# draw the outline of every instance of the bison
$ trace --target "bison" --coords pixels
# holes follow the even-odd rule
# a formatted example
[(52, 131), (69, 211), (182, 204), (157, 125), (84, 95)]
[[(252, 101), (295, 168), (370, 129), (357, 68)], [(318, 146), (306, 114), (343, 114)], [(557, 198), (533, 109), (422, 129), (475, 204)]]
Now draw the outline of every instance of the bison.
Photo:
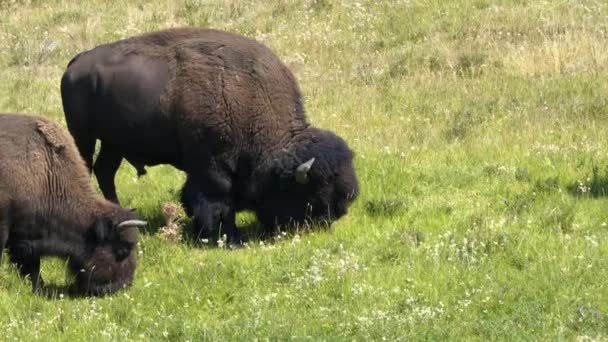
[[(359, 192), (353, 161), (353, 153), (344, 140), (328, 130), (312, 127), (307, 119), (300, 90), (294, 76), (270, 49), (255, 40), (232, 33), (209, 29), (180, 28), (149, 33), (102, 45), (78, 54), (70, 61), (61, 81), (62, 102), (68, 128), (87, 164), (97, 177), (101, 189), (106, 198), (118, 202), (114, 181), (115, 174), (123, 158), (135, 166), (140, 176), (148, 165), (170, 164), (188, 174), (181, 195), (181, 201), (188, 215), (194, 216), (195, 233), (207, 237), (211, 229), (221, 225), (232, 241), (238, 241), (239, 233), (235, 225), (235, 213), (240, 210), (253, 210), (268, 233), (279, 225), (324, 222), (329, 223), (343, 216)], [(101, 141), (100, 153), (93, 164), (96, 139)]]
[(5, 248), (9, 249), (10, 259), (19, 269), (21, 275), (30, 277), (34, 291), (45, 284), (40, 276), (40, 258), (47, 256), (54, 256), (68, 259), (69, 269), (75, 276), (75, 288), (78, 293), (97, 295), (111, 293), (131, 284), (136, 266), (136, 247), (138, 239), (138, 227), (144, 225), (132, 210), (123, 208), (97, 194), (91, 184), (88, 171), (69, 133), (59, 125), (43, 118), (31, 115), (1, 113), (0, 118), (0, 259)]

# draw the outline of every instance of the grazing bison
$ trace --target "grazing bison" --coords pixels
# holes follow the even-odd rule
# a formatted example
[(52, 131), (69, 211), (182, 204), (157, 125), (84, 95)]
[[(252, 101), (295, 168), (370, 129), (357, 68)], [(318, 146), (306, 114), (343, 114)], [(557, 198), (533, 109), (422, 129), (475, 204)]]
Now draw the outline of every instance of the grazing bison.
[(11, 261), (17, 265), (22, 276), (30, 276), (34, 290), (44, 285), (40, 273), (40, 257), (55, 256), (69, 259), (69, 268), (76, 278), (76, 288), (80, 293), (96, 295), (110, 293), (131, 284), (135, 270), (136, 246), (138, 238), (138, 227), (146, 223), (137, 219), (131, 210), (124, 209), (96, 194), (90, 183), (89, 174), (69, 133), (60, 126), (45, 119), (28, 115), (0, 114), (0, 258), (4, 249), (8, 247)]
[[(254, 211), (269, 233), (277, 225), (320, 221), (330, 222), (343, 216), (358, 193), (358, 185), (353, 165), (353, 153), (342, 139), (329, 131), (312, 127), (307, 121), (299, 88), (293, 75), (267, 47), (251, 39), (231, 33), (209, 29), (183, 28), (150, 33), (103, 45), (79, 54), (70, 61), (61, 81), (61, 92), (67, 124), (85, 161), (95, 173), (105, 197), (117, 202), (114, 177), (123, 157), (135, 166), (141, 176), (146, 165), (170, 164), (187, 173), (187, 180), (182, 190), (181, 202), (189, 215), (194, 215), (194, 227), (199, 234), (206, 235), (219, 224), (233, 242), (239, 238), (234, 220), (236, 211), (246, 209)], [(96, 139), (101, 140), (101, 151), (93, 165), (93, 156)]]

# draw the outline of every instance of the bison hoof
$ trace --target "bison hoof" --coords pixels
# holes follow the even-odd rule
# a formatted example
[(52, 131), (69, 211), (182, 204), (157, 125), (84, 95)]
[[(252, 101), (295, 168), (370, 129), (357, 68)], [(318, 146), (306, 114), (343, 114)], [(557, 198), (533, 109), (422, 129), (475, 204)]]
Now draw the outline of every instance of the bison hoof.
[(228, 248), (232, 250), (235, 250), (244, 248), (246, 246), (245, 242), (241, 241), (237, 241), (239, 242), (231, 242), (228, 244)]

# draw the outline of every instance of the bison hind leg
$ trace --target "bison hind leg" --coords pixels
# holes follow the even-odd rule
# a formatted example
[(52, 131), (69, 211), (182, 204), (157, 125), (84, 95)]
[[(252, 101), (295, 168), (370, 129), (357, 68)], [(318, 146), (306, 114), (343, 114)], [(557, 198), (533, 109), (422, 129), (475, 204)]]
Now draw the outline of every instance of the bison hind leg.
[(100, 153), (95, 162), (93, 169), (98, 181), (101, 190), (105, 198), (116, 203), (119, 203), (116, 192), (115, 181), (114, 181), (116, 173), (121, 163), (123, 156), (115, 147), (102, 142)]

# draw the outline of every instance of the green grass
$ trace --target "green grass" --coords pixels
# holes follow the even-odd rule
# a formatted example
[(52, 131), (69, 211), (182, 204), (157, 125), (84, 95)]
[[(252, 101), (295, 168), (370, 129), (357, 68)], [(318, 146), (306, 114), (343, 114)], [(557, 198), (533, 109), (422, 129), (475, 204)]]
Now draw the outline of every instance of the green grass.
[[(598, 0), (564, 1), (488, 0), (436, 1), (334, 1), (328, 0), (128, 1), (6, 0), (0, 4), (0, 111), (41, 113), (64, 123), (58, 87), (63, 70), (73, 54), (98, 44), (160, 28), (191, 25), (236, 31), (260, 40), (272, 48), (293, 71), (301, 84), (311, 122), (342, 135), (356, 152), (356, 167), (362, 188), (360, 197), (348, 214), (328, 231), (284, 237), (236, 251), (165, 241), (158, 236), (162, 203), (175, 200), (184, 175), (168, 166), (152, 168), (147, 176), (137, 180), (133, 168), (124, 163), (116, 179), (124, 206), (135, 207), (154, 224), (141, 243), (140, 263), (132, 289), (101, 299), (45, 298), (31, 294), (28, 281), (20, 279), (12, 266), (5, 262), (0, 273), (0, 324), (4, 340), (292, 340), (579, 340), (608, 340), (608, 57), (608, 4)], [(55, 260), (43, 264), (43, 274), (52, 281), (64, 283), (64, 264)], [(239, 215), (242, 226), (252, 221), (251, 214)]]

